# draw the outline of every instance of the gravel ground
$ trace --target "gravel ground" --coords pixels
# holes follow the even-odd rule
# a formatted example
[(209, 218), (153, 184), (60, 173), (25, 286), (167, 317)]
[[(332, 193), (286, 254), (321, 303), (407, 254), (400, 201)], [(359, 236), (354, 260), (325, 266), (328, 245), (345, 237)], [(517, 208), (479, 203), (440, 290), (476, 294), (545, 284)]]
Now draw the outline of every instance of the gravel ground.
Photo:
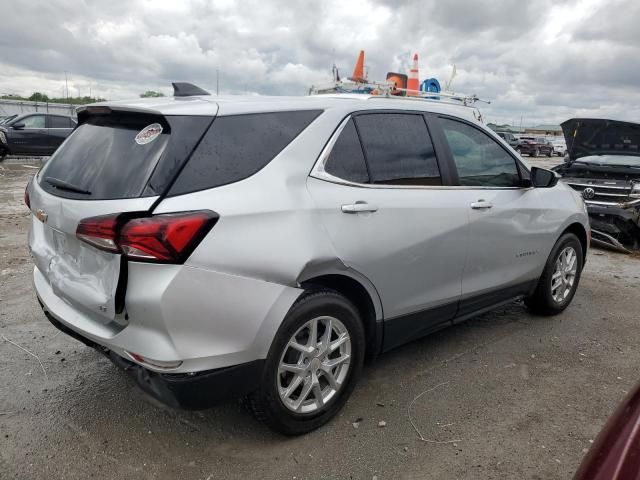
[[(183, 412), (162, 407), (144, 397), (129, 379), (99, 354), (56, 331), (43, 317), (32, 291), (30, 276), (32, 267), (26, 246), (28, 214), (22, 203), (24, 185), (36, 169), (19, 163), (0, 164), (0, 455), (0, 479), (84, 479), (92, 477), (108, 479), (214, 479), (229, 478), (300, 479), (330, 478), (379, 479), (551, 479), (570, 478), (606, 419), (638, 379), (640, 328), (638, 323), (640, 260), (593, 249), (572, 307), (559, 316), (547, 319), (533, 316), (518, 302), (390, 352), (365, 369), (363, 377), (341, 415), (322, 429), (301, 438), (283, 438), (262, 427), (236, 405), (228, 405), (201, 412)], [(456, 442), (442, 444), (421, 442), (406, 413), (414, 397), (428, 390), (411, 407), (411, 417), (425, 439)], [(24, 347), (37, 359), (6, 340)]]

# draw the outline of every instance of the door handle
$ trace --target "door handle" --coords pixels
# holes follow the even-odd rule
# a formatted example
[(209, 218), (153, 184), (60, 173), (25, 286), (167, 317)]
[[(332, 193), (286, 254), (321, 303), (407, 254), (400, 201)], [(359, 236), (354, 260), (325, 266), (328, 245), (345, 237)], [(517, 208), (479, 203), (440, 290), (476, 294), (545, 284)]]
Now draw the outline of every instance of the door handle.
[(342, 205), (341, 209), (343, 213), (350, 213), (371, 212), (376, 212), (378, 209), (378, 207), (364, 202), (357, 202), (353, 204)]
[(470, 207), (473, 209), (480, 209), (478, 210), (485, 209), (489, 209), (493, 207), (493, 204), (482, 199), (480, 199), (476, 202), (470, 203)]

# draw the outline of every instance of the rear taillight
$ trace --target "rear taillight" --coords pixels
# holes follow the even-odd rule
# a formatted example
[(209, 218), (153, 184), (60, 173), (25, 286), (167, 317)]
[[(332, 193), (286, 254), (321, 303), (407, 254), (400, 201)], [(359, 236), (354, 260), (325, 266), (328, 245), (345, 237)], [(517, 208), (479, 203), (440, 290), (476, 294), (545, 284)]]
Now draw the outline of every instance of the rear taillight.
[(93, 217), (82, 220), (79, 224), (76, 231), (76, 236), (80, 239), (100, 249), (116, 253), (119, 249), (116, 242), (117, 238), (117, 231), (118, 219), (117, 215), (107, 215), (105, 216)]
[(128, 259), (139, 261), (163, 263), (183, 263), (193, 251), (219, 218), (213, 211), (199, 211), (182, 213), (163, 214), (147, 217), (127, 219), (122, 219), (116, 215), (89, 218), (81, 221), (77, 228), (76, 234), (78, 238), (100, 249), (115, 253), (121, 253)]

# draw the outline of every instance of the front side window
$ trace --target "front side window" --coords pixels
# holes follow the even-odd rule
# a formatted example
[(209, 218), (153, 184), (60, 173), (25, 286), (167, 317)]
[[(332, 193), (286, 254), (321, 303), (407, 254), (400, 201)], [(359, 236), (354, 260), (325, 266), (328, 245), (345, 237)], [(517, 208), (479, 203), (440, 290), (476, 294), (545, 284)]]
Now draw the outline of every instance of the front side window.
[(370, 182), (376, 184), (425, 186), (432, 185), (441, 185), (442, 181), (433, 146), (423, 116), (419, 114), (389, 113), (360, 114), (355, 119), (364, 150), (370, 176)]
[(351, 182), (360, 183), (369, 183), (369, 178), (362, 149), (354, 123), (353, 119), (350, 119), (335, 143), (324, 167), (326, 172), (334, 176)]
[(36, 129), (45, 128), (45, 117), (42, 115), (33, 115), (23, 119), (21, 123), (24, 123), (24, 128), (29, 129)]
[(458, 172), (460, 186), (517, 187), (521, 185), (520, 175), (514, 158), (509, 155), (501, 146), (488, 135), (476, 128), (461, 122), (441, 117), (440, 122), (442, 126)]

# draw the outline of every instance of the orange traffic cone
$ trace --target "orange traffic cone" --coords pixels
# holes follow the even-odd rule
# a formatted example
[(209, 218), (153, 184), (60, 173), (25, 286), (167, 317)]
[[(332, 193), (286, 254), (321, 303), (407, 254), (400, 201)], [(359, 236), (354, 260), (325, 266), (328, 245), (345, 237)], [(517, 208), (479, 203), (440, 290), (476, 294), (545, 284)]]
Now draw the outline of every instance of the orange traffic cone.
[(418, 54), (416, 53), (413, 58), (413, 65), (409, 72), (407, 83), (407, 96), (417, 96), (419, 91), (419, 75), (418, 58)]
[(353, 73), (349, 80), (356, 82), (366, 82), (366, 79), (364, 75), (364, 57), (365, 51), (361, 50), (358, 57)]

